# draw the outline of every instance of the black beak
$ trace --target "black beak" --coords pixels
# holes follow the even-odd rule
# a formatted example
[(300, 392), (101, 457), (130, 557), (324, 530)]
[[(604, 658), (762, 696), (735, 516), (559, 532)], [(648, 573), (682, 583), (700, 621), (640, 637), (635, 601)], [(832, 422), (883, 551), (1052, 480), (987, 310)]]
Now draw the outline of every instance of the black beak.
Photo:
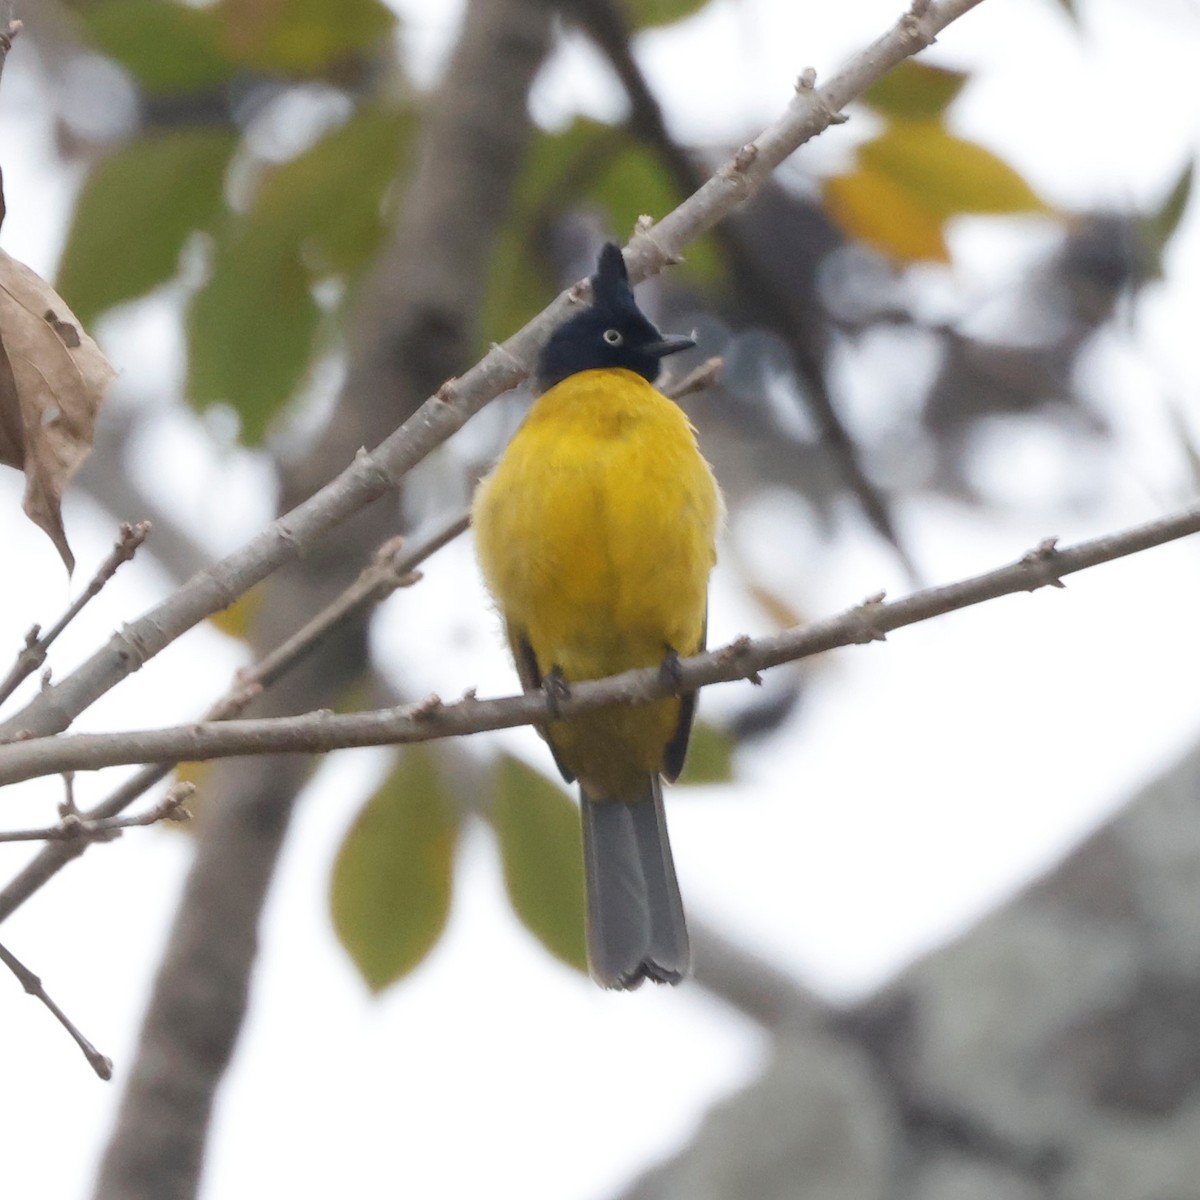
[(693, 336), (677, 335), (666, 335), (661, 337), (659, 341), (649, 343), (642, 347), (645, 353), (660, 359), (694, 347), (697, 341)]

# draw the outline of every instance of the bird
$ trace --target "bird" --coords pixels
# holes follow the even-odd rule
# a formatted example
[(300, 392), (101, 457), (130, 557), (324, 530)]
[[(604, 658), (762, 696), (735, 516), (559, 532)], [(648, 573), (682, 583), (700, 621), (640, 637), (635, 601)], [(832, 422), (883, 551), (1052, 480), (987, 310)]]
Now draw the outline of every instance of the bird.
[[(592, 304), (556, 328), (538, 357), (534, 374), (535, 402), (493, 469), (479, 482), (471, 508), (476, 553), (525, 691), (545, 689), (552, 703), (575, 683), (654, 665), (676, 676), (678, 660), (705, 649), (708, 587), (724, 507), (718, 486), (684, 411), (654, 387), (664, 358), (695, 346), (694, 337), (663, 335), (638, 307), (620, 248), (610, 241), (602, 247), (591, 282)], [(585, 876), (586, 939), (589, 973), (603, 988), (633, 990), (645, 980), (678, 984), (690, 971), (689, 937), (666, 825), (661, 780), (675, 781), (684, 763), (697, 700), (692, 692), (633, 707), (606, 708), (565, 719), (550, 718), (539, 728), (566, 782), (579, 782)]]

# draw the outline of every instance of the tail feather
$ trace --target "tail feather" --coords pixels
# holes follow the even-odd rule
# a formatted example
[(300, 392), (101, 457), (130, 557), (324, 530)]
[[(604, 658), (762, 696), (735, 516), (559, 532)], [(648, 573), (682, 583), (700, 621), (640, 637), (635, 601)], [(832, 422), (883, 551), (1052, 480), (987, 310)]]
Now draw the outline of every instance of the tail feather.
[(608, 988), (633, 989), (647, 977), (657, 982), (677, 983), (687, 974), (690, 964), (689, 940), (667, 832), (660, 780), (649, 776), (645, 796), (633, 802), (582, 797), (584, 847), (587, 887), (587, 939), (590, 972), (599, 984)]

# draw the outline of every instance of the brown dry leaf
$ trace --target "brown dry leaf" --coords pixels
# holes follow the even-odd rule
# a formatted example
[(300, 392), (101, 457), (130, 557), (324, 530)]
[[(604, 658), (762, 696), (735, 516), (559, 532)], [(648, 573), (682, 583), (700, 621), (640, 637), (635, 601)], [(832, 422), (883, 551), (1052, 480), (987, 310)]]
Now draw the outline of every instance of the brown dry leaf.
[(24, 511), (53, 541), (69, 571), (75, 566), (62, 523), (61, 502), (65, 489), (91, 449), (96, 418), (107, 387), (116, 373), (59, 295), (31, 270), (0, 250), (0, 462), (23, 471), (26, 477)]

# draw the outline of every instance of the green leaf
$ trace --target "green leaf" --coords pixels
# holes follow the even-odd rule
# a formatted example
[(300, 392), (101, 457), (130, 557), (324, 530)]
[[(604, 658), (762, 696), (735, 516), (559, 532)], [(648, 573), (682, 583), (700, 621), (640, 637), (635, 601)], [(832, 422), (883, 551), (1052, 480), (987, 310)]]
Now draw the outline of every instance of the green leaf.
[(372, 259), (385, 233), (385, 199), (410, 145), (414, 124), (410, 111), (390, 106), (367, 105), (303, 153), (264, 175), (249, 214), (251, 222), (261, 227), (263, 238), (271, 238), (303, 258), (314, 275), (356, 271)]
[(219, 25), (214, 10), (167, 0), (97, 0), (83, 7), (81, 14), (86, 37), (96, 49), (118, 62), (149, 92), (162, 93), (198, 90), (224, 83), (237, 69), (219, 46)]
[(262, 237), (260, 227), (252, 226), (234, 231), (217, 242), (210, 279), (193, 297), (186, 316), (188, 351), (188, 399), (199, 409), (226, 402), (240, 414), (242, 439), (248, 445), (259, 445), (272, 418), (295, 392), (308, 371), (321, 314), (312, 294), (308, 273), (297, 257), (268, 237)]
[(962, 89), (968, 78), (967, 74), (906, 59), (863, 93), (863, 101), (876, 111), (889, 117), (913, 120), (935, 120), (940, 118)]
[(892, 121), (883, 133), (859, 147), (858, 160), (863, 168), (883, 176), (908, 193), (912, 203), (929, 214), (943, 219), (960, 214), (1048, 213), (1049, 208), (1014, 169), (984, 147), (952, 135), (939, 121)]
[(706, 722), (699, 721), (693, 726), (689, 743), (688, 755), (678, 783), (685, 785), (699, 785), (731, 782), (734, 778), (733, 765), (734, 741), (726, 732)]
[(219, 402), (231, 404), (241, 416), (243, 440), (251, 446), (260, 442), (270, 422), (306, 377), (322, 315), (312, 295), (312, 283), (326, 275), (350, 273), (368, 263), (384, 234), (384, 199), (410, 141), (411, 116), (396, 108), (369, 105), (298, 157), (264, 174), (247, 214), (231, 217), (216, 241), (210, 278), (193, 299), (188, 315), (189, 399), (200, 409)]
[(264, 0), (220, 0), (215, 9), (223, 25), (225, 48), (235, 60), (253, 69), (299, 77), (316, 77), (356, 53), (371, 50), (396, 27), (396, 15), (380, 0)]
[(435, 944), (445, 927), (450, 907), (454, 855), (460, 824), (458, 812), (447, 796), (432, 753), (425, 747), (414, 746), (399, 753), (395, 768), (357, 816), (339, 851), (331, 879), (331, 913), (336, 932), (371, 991), (379, 992), (415, 968)]
[(191, 232), (212, 226), (221, 210), (225, 172), (237, 140), (232, 134), (211, 130), (182, 130), (135, 140), (101, 161), (90, 174), (80, 194), (58, 275), (58, 286), (84, 324), (90, 323), (100, 311), (146, 293), (175, 275), (182, 247)]
[(700, 11), (708, 0), (623, 0), (622, 5), (627, 20), (633, 30), (637, 30), (668, 25), (689, 17)]
[(1162, 260), (1169, 242), (1176, 232), (1190, 201), (1193, 186), (1195, 162), (1189, 161), (1157, 210), (1139, 221), (1139, 235), (1145, 249), (1151, 273), (1156, 276), (1162, 276)]
[(488, 815), (498, 837), (507, 890), (517, 916), (554, 956), (576, 969), (587, 972), (584, 933), (584, 886), (579, 809), (559, 787), (514, 757), (504, 756), (498, 762), (495, 799)]

